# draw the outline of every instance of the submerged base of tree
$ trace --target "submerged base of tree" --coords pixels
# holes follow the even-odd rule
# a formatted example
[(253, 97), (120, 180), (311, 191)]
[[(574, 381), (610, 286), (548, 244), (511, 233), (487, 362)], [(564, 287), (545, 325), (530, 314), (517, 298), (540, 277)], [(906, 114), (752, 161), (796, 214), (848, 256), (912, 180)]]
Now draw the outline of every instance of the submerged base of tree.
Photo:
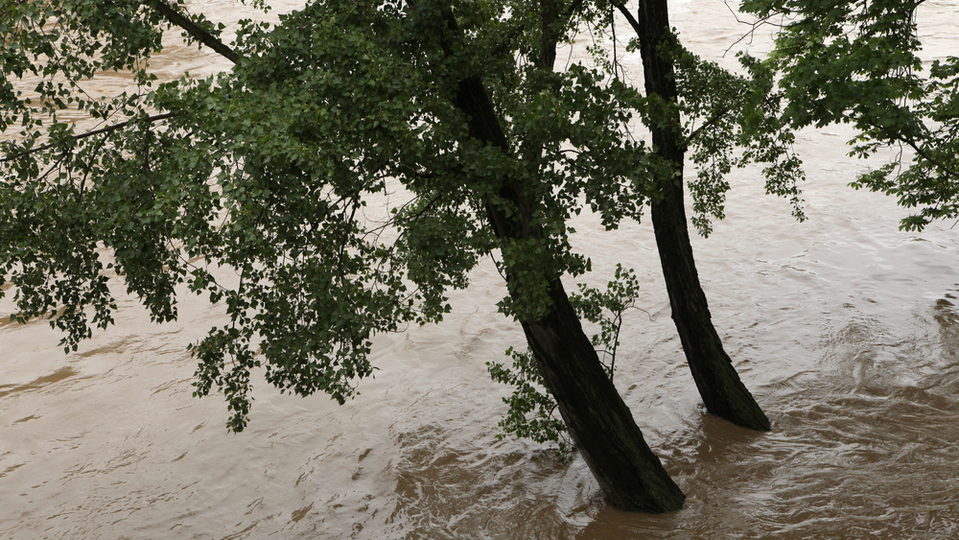
[(554, 306), (549, 315), (540, 320), (523, 322), (523, 328), (548, 388), (554, 397), (574, 441), (610, 503), (618, 509), (639, 512), (667, 512), (682, 509), (685, 496), (647, 445), (627, 406), (618, 393), (604, 370), (592, 344), (586, 336), (559, 280), (553, 280), (550, 293)]
[[(658, 180), (659, 198), (651, 203), (651, 215), (674, 320), (693, 376), (708, 411), (740, 426), (763, 431), (770, 430), (769, 420), (739, 378), (712, 324), (706, 297), (699, 280), (688, 232), (683, 191), (683, 167), (686, 148), (681, 136), (679, 110), (673, 109), (668, 120), (650, 127), (656, 154), (672, 167), (672, 175), (662, 175)], [(678, 98), (673, 58), (664, 53), (670, 38), (667, 0), (644, 0), (639, 3), (637, 32), (640, 39), (646, 89), (649, 96), (659, 96), (666, 103), (675, 102)]]
[(663, 201), (653, 204), (652, 218), (669, 294), (672, 313), (692, 375), (708, 412), (740, 426), (761, 431), (770, 431), (770, 422), (740, 378), (732, 364), (712, 323), (706, 298), (699, 281), (686, 229), (682, 202), (682, 185), (666, 186)]

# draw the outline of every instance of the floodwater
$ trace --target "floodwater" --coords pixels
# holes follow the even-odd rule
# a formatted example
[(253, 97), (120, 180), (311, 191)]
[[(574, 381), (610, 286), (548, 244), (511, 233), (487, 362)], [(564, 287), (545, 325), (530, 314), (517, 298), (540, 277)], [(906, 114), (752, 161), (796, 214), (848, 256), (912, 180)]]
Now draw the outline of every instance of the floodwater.
[[(939, 222), (921, 233), (900, 232), (896, 225), (905, 212), (891, 199), (845, 187), (867, 165), (845, 156), (846, 131), (832, 128), (802, 134), (796, 148), (806, 160), (806, 223), (793, 221), (786, 201), (764, 196), (757, 170), (733, 172), (727, 217), (708, 239), (694, 238), (698, 264), (716, 325), (740, 373), (773, 422), (772, 433), (750, 432), (704, 414), (671, 322), (651, 228), (643, 222), (606, 234), (589, 215), (577, 221), (575, 243), (594, 260), (593, 285), (606, 283), (617, 262), (636, 268), (645, 288), (624, 329), (616, 382), (650, 443), (689, 498), (683, 511), (656, 516), (618, 512), (605, 504), (583, 461), (558, 462), (549, 447), (494, 437), (506, 389), (488, 381), (484, 362), (501, 359), (506, 347), (522, 345), (521, 331), (494, 311), (505, 287), (490, 263), (474, 271), (472, 288), (452, 295), (453, 314), (443, 323), (376, 338), (376, 378), (360, 384), (361, 395), (341, 407), (323, 396), (297, 399), (258, 384), (251, 423), (242, 435), (225, 431), (226, 405), (218, 398), (191, 398), (194, 364), (184, 347), (222, 319), (219, 310), (185, 297), (177, 324), (152, 325), (133, 297), (121, 297), (117, 325), (66, 356), (57, 345), (59, 337), (43, 321), (21, 326), (0, 321), (0, 539), (262, 539), (403, 539), (838, 538), (939, 539), (959, 536), (959, 232)], [(720, 0), (677, 1), (673, 20), (690, 48), (725, 64), (722, 52), (746, 32)], [(958, 52), (959, 11), (951, 1), (925, 3), (918, 16), (930, 59)], [(156, 64), (160, 70), (201, 73), (223, 66), (197, 50), (173, 47)], [(225, 0), (190, 3), (216, 21), (242, 16)], [(0, 302), (1, 321), (13, 310), (9, 297)]]

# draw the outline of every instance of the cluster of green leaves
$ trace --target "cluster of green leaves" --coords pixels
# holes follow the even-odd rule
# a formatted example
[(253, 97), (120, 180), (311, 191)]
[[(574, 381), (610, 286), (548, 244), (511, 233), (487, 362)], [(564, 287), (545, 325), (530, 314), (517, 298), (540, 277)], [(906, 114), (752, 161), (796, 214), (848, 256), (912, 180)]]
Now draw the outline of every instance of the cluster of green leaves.
[[(117, 189), (132, 167), (124, 156), (153, 143), (150, 135), (137, 120), (144, 118), (143, 91), (151, 86), (153, 77), (145, 71), (141, 58), (160, 48), (162, 18), (135, 2), (98, 2), (90, 0), (30, 2), (3, 0), (0, 4), (0, 34), (3, 38), (0, 61), (4, 77), (0, 84), (0, 131), (9, 136), (2, 143), (3, 157), (0, 172), (0, 280), (13, 282), (20, 312), (14, 315), (19, 321), (45, 316), (66, 335), (61, 344), (68, 350), (76, 349), (78, 341), (91, 335), (90, 326), (104, 327), (111, 323), (115, 302), (107, 286), (106, 270), (149, 265), (135, 271), (130, 283), (134, 292), (147, 286), (169, 290), (170, 280), (151, 272), (164, 266), (169, 253), (162, 248), (151, 253), (141, 240), (162, 233), (146, 218), (147, 226), (129, 234), (130, 224), (117, 222), (119, 212), (141, 204), (150, 180)], [(84, 90), (83, 82), (109, 69), (131, 72), (136, 89), (103, 99)], [(77, 138), (73, 119), (79, 114), (102, 124), (119, 120), (128, 124), (127, 136), (107, 145), (102, 137)], [(176, 315), (172, 302), (157, 298), (148, 305), (155, 320), (168, 320)], [(115, 263), (104, 263), (98, 253), (98, 242), (116, 238), (117, 257)], [(87, 177), (102, 177), (104, 189), (92, 189)], [(75, 171), (87, 171), (81, 182), (74, 179)], [(66, 16), (66, 12), (77, 13), (79, 17)]]
[(573, 448), (566, 425), (557, 413), (557, 404), (545, 387), (542, 375), (530, 350), (520, 352), (511, 347), (504, 353), (510, 358), (511, 366), (496, 362), (487, 362), (487, 368), (492, 380), (513, 387), (512, 394), (502, 400), (509, 407), (497, 425), (503, 431), (495, 436), (500, 441), (508, 435), (531, 440), (539, 444), (552, 443), (557, 444), (557, 456), (564, 458), (570, 457)]
[(901, 221), (902, 228), (918, 230), (936, 218), (959, 218), (959, 140), (956, 133), (959, 128), (959, 58), (953, 56), (932, 62), (927, 75), (922, 76), (925, 66), (919, 55), (921, 47), (915, 15), (922, 0), (750, 0), (743, 2), (743, 10), (754, 14), (764, 21), (772, 19), (783, 21), (767, 64), (780, 75), (779, 83), (785, 102), (783, 120), (794, 127), (848, 122), (857, 129), (850, 154), (866, 158), (885, 148), (907, 148), (912, 154), (911, 163), (905, 164), (906, 154), (900, 151), (892, 163), (862, 175), (853, 185), (895, 195), (904, 207), (919, 208), (918, 213)]
[[(487, 368), (492, 380), (513, 387), (513, 393), (502, 401), (509, 407), (497, 425), (503, 431), (495, 437), (502, 439), (508, 435), (529, 439), (541, 444), (551, 442), (557, 444), (557, 454), (563, 458), (571, 456), (572, 446), (566, 425), (557, 414), (557, 404), (547, 390), (533, 353), (528, 350), (520, 352), (511, 347), (504, 353), (511, 359), (511, 365), (495, 362), (487, 362)], [(638, 279), (634, 271), (617, 264), (613, 280), (608, 282), (604, 291), (591, 287), (584, 283), (577, 284), (580, 293), (570, 295), (570, 300), (578, 316), (582, 319), (599, 327), (599, 332), (591, 336), (591, 343), (596, 347), (608, 377), (613, 379), (620, 332), (624, 323), (623, 314), (631, 308), (637, 309), (635, 302), (640, 288)]]
[[(237, 45), (242, 57), (233, 71), (212, 81), (183, 82), (161, 88), (156, 99), (165, 109), (188, 103), (192, 107), (169, 122), (190, 141), (202, 132), (206, 141), (191, 151), (215, 163), (217, 196), (227, 217), (210, 244), (199, 246), (197, 251), (240, 273), (240, 284), (225, 293), (231, 325), (214, 330), (192, 350), (200, 361), (197, 392), (203, 396), (215, 387), (225, 391), (235, 415), (230, 427), (241, 429), (249, 408), (248, 389), (251, 370), (263, 366), (269, 384), (304, 396), (323, 390), (341, 403), (354, 394), (356, 381), (371, 374), (371, 336), (397, 330), (402, 324), (436, 322), (447, 312), (446, 289), (467, 286), (466, 274), (491, 246), (489, 234), (477, 216), (474, 198), (483, 188), (463, 181), (463, 163), (480, 163), (479, 149), (456, 143), (466, 140), (464, 120), (450, 101), (450, 80), (424, 78), (435, 48), (414, 44), (399, 3), (325, 2), (282, 17), (279, 26), (268, 30), (251, 24), (241, 31)], [(408, 195), (385, 216), (367, 218), (367, 200), (400, 190)], [(217, 284), (205, 275), (202, 283), (215, 297)]]
[(634, 305), (640, 289), (639, 281), (633, 269), (624, 269), (621, 264), (617, 264), (613, 279), (607, 283), (605, 291), (590, 287), (583, 283), (576, 284), (580, 292), (569, 295), (574, 311), (583, 319), (599, 326), (600, 332), (591, 336), (591, 341), (603, 361), (610, 379), (612, 380), (615, 367), (616, 354), (619, 344), (619, 337), (623, 322), (623, 314), (630, 308), (640, 309)]
[(712, 231), (711, 218), (724, 219), (725, 195), (730, 187), (725, 178), (734, 168), (761, 163), (766, 181), (766, 193), (790, 199), (794, 217), (801, 221), (804, 217), (799, 185), (805, 178), (801, 160), (791, 149), (795, 136), (789, 125), (780, 118), (783, 96), (774, 91), (774, 73), (768, 66), (748, 55), (741, 54), (739, 58), (744, 74), (734, 74), (711, 62), (705, 61), (676, 42), (674, 46), (677, 85), (680, 95), (679, 109), (685, 121), (686, 140), (692, 162), (696, 165), (697, 177), (688, 184), (693, 200), (694, 215), (692, 221), (702, 235), (707, 236)]
[[(619, 86), (623, 99), (603, 89), (600, 75), (581, 68), (557, 75), (514, 62), (514, 53), (529, 44), (527, 22), (509, 15), (529, 12), (529, 2), (481, 1), (454, 3), (464, 34), (450, 37), (444, 18), (447, 2), (318, 1), (282, 18), (277, 26), (244, 21), (233, 46), (238, 59), (233, 70), (205, 80), (188, 79), (158, 84), (146, 68), (169, 24), (157, 2), (56, 1), (36, 3), (3, 0), (4, 74), (0, 121), (11, 137), (3, 142), (0, 233), (1, 279), (13, 283), (21, 321), (48, 315), (66, 334), (63, 344), (72, 349), (96, 327), (109, 325), (115, 301), (107, 279), (113, 271), (159, 322), (175, 319), (179, 285), (224, 306), (230, 320), (190, 347), (198, 362), (196, 394), (223, 391), (233, 414), (229, 426), (239, 431), (247, 422), (252, 371), (262, 367), (270, 384), (302, 395), (323, 390), (341, 402), (353, 395), (357, 380), (373, 373), (369, 357), (372, 335), (415, 323), (437, 322), (448, 309), (447, 290), (467, 286), (467, 274), (479, 258), (498, 246), (521, 293), (504, 310), (525, 318), (547, 310), (542, 276), (584, 272), (588, 260), (568, 247), (566, 220), (586, 202), (605, 211), (611, 223), (638, 212), (644, 199), (643, 148), (621, 137), (637, 92)], [(481, 72), (491, 82), (510, 137), (524, 142), (509, 156), (469, 138), (466, 119), (455, 104), (459, 81)], [(497, 196), (505, 178), (534, 178), (530, 194), (541, 238), (495, 244), (484, 218), (486, 204), (509, 206)], [(87, 95), (83, 86), (101, 72), (134, 70), (134, 89), (105, 99)], [(399, 198), (387, 216), (369, 217), (369, 198)], [(94, 129), (78, 135), (76, 125), (60, 118), (64, 111), (94, 119)], [(188, 19), (214, 38), (218, 29), (197, 15)], [(32, 77), (41, 80), (32, 93), (23, 85)], [(573, 154), (562, 150), (571, 142), (579, 147)]]

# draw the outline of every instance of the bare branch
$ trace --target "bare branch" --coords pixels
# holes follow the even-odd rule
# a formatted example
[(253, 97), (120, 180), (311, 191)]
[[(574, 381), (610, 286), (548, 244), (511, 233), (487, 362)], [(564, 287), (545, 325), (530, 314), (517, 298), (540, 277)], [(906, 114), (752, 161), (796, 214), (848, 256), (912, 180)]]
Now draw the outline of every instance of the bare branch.
[(642, 33), (641, 28), (637, 20), (628, 9), (625, 4), (619, 3), (614, 3), (615, 7), (621, 12), (626, 19), (637, 35), (638, 38)]

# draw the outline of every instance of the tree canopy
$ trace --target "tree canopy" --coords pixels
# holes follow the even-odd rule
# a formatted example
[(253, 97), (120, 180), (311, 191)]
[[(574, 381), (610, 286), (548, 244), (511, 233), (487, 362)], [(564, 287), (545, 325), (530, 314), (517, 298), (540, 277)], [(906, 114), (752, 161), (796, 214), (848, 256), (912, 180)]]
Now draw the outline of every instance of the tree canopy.
[[(543, 23), (540, 2), (493, 0), (456, 2), (322, 1), (281, 17), (278, 25), (243, 20), (231, 45), (219, 41), (223, 26), (164, 2), (65, 0), (39, 2), (1, 2), (4, 81), (0, 90), (0, 126), (5, 131), (0, 186), (0, 279), (13, 283), (21, 320), (44, 316), (65, 333), (64, 346), (72, 349), (95, 328), (110, 325), (115, 302), (107, 277), (113, 271), (159, 322), (176, 318), (178, 284), (225, 306), (230, 320), (190, 347), (199, 361), (195, 390), (201, 395), (222, 389), (234, 414), (229, 426), (242, 430), (249, 408), (250, 370), (262, 367), (270, 384), (302, 395), (323, 391), (342, 402), (353, 394), (357, 380), (370, 374), (370, 337), (408, 324), (438, 321), (448, 309), (446, 291), (468, 285), (468, 271), (491, 252), (510, 272), (512, 293), (500, 307), (519, 319), (540, 316), (551, 308), (544, 276), (578, 275), (589, 269), (588, 255), (570, 250), (568, 218), (589, 207), (612, 229), (624, 218), (641, 219), (645, 203), (658, 196), (654, 179), (672, 173), (636, 132), (635, 119), (654, 125), (677, 105), (686, 117), (687, 139), (701, 174), (694, 186), (701, 229), (708, 231), (708, 215), (722, 216), (723, 174), (740, 161), (757, 160), (770, 163), (770, 190), (796, 198), (797, 162), (788, 152), (789, 134), (776, 124), (777, 101), (770, 96), (772, 73), (748, 59), (749, 77), (732, 75), (676, 46), (682, 101), (665, 104), (619, 78), (609, 50), (595, 46), (596, 65), (572, 64), (559, 71), (543, 68), (543, 39), (570, 43), (582, 25), (607, 28), (615, 6), (604, 1), (557, 3), (554, 20)], [(162, 49), (162, 35), (171, 28), (235, 61), (233, 69), (210, 78), (157, 81), (148, 58)], [(469, 118), (457, 104), (458, 81), (481, 76), (504, 127), (510, 154), (470, 136)], [(498, 243), (485, 220), (489, 204), (508, 215), (521, 210), (502, 197), (503, 178), (523, 179), (535, 234)], [(84, 90), (88, 80), (106, 71), (132, 72), (133, 88), (103, 99)], [(370, 197), (388, 200), (388, 214), (371, 218)], [(214, 267), (231, 268), (237, 279), (214, 278)], [(74, 121), (78, 114), (90, 118), (82, 132)], [(40, 82), (25, 88), (25, 76)]]
[[(748, 428), (769, 429), (769, 422), (737, 377), (712, 325), (691, 255), (683, 199), (683, 165), (687, 156), (697, 170), (689, 185), (697, 230), (708, 236), (711, 219), (723, 217), (727, 174), (734, 167), (760, 163), (769, 193), (787, 197), (801, 219), (801, 162), (791, 150), (795, 129), (844, 121), (857, 129), (852, 152), (863, 157), (897, 144), (912, 153), (860, 178), (855, 185), (896, 194), (905, 205), (921, 209), (902, 226), (918, 229), (936, 217), (959, 217), (957, 129), (959, 58), (922, 63), (914, 13), (922, 0), (746, 0), (742, 9), (777, 27), (776, 47), (766, 59), (741, 56), (737, 74), (688, 52), (669, 26), (666, 0), (641, 0), (635, 14), (621, 2), (606, 0), (316, 0), (270, 24), (245, 19), (225, 43), (226, 27), (189, 10), (185, 1), (1, 0), (0, 103), (0, 285), (11, 284), (20, 321), (46, 316), (62, 333), (66, 351), (111, 322), (116, 305), (111, 275), (142, 302), (157, 323), (176, 319), (179, 294), (192, 293), (224, 307), (227, 320), (189, 348), (197, 359), (196, 395), (223, 392), (231, 412), (229, 428), (241, 431), (249, 419), (251, 374), (261, 369), (270, 385), (301, 395), (325, 392), (341, 403), (353, 396), (359, 381), (375, 371), (370, 359), (373, 335), (438, 321), (449, 311), (448, 293), (468, 286), (470, 272), (482, 258), (493, 257), (510, 291), (498, 308), (523, 326), (531, 352), (513, 356), (522, 376), (491, 365), (494, 379), (519, 384), (526, 396), (507, 424), (545, 403), (533, 388), (542, 383), (555, 398), (573, 437), (614, 506), (660, 512), (680, 508), (684, 497), (647, 446), (580, 325), (576, 309), (593, 321), (604, 302), (621, 313), (627, 304), (597, 292), (590, 307), (566, 295), (561, 279), (590, 271), (589, 254), (571, 249), (571, 217), (593, 211), (608, 230), (651, 209), (675, 322), (707, 409)], [(159, 80), (149, 64), (170, 31), (231, 61), (233, 68), (213, 76)], [(626, 47), (643, 55), (644, 87), (621, 73), (613, 22), (622, 17), (635, 32)], [(89, 89), (91, 80), (115, 71), (130, 75), (128, 89), (105, 97)], [(555, 67), (558, 45), (579, 46), (588, 30), (590, 59)], [(602, 338), (615, 349), (615, 328)]]

